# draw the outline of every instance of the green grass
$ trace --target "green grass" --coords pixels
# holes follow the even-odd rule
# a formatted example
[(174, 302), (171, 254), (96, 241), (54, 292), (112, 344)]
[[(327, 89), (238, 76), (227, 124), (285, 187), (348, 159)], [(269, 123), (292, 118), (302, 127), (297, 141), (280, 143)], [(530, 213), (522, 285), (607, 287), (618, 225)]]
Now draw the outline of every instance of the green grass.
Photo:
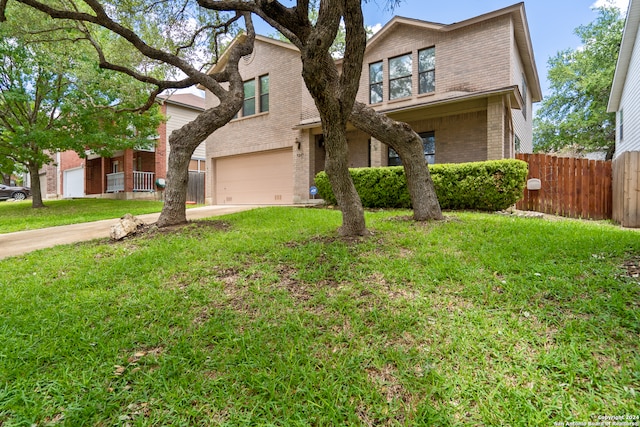
[(191, 224), (179, 232), (163, 232), (114, 244), (104, 240), (46, 250), (4, 260), (0, 286), (0, 420), (1, 426), (60, 425), (185, 425), (270, 425), (274, 426), (325, 425), (551, 426), (555, 423), (598, 421), (598, 416), (640, 416), (640, 286), (622, 266), (640, 259), (640, 235), (608, 225), (569, 221), (551, 221), (459, 212), (439, 223), (418, 224), (400, 219), (409, 212), (368, 212), (367, 220), (374, 237), (345, 240), (335, 236), (341, 214), (327, 209), (264, 208)]
[(56, 226), (116, 218), (120, 217), (127, 213), (134, 215), (159, 212), (162, 210), (163, 202), (131, 200), (93, 199), (82, 199), (56, 200), (45, 201), (45, 208), (33, 209), (31, 200), (16, 202), (0, 202), (0, 234)]

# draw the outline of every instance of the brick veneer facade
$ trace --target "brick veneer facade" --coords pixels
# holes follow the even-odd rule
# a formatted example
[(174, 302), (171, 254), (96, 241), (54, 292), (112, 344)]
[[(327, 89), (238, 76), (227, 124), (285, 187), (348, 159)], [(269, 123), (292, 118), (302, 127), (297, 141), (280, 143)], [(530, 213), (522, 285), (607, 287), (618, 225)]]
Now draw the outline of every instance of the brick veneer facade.
[[(436, 163), (453, 163), (515, 157), (514, 139), (517, 135), (524, 147), (531, 147), (531, 104), (541, 99), (540, 86), (530, 41), (523, 3), (450, 25), (435, 24), (414, 19), (396, 17), (368, 42), (357, 100), (369, 104), (369, 64), (383, 62), (383, 101), (370, 106), (394, 119), (408, 122), (417, 133), (433, 132), (436, 141), (435, 158)], [(245, 80), (257, 79), (263, 75), (270, 75), (270, 111), (236, 119), (214, 133), (207, 141), (207, 164), (210, 180), (207, 193), (208, 201), (216, 204), (216, 162), (230, 157), (291, 147), (291, 161), (294, 165), (291, 187), (293, 202), (304, 202), (309, 198), (308, 190), (316, 173), (324, 168), (324, 153), (319, 115), (301, 77), (300, 54), (292, 45), (258, 36), (253, 54), (240, 62), (240, 70)], [(349, 166), (354, 167), (375, 167), (388, 165), (388, 150), (385, 145), (361, 132), (352, 129), (349, 133)], [(412, 89), (411, 95), (401, 99), (389, 100), (389, 59), (408, 54), (412, 57), (411, 81)], [(418, 51), (435, 47), (435, 91), (423, 94), (418, 93), (419, 82)], [(253, 177), (248, 169), (247, 178), (256, 186), (260, 186), (260, 177)], [(210, 93), (206, 93), (207, 105), (216, 105), (217, 99)]]

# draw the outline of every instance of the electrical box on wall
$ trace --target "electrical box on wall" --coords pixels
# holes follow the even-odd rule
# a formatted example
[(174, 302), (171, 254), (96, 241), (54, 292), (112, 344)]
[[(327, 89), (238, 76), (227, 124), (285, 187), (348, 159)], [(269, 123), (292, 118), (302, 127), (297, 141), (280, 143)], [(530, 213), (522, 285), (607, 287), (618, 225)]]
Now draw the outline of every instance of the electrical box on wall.
[(532, 178), (527, 181), (527, 189), (530, 190), (540, 190), (541, 188), (541, 180), (537, 178)]

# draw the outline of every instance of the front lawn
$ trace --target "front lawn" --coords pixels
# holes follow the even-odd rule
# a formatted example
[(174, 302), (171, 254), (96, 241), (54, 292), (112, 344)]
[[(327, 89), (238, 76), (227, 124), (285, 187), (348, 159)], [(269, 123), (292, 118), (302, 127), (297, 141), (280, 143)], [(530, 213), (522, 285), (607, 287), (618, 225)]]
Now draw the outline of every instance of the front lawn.
[(160, 231), (114, 244), (104, 240), (40, 251), (4, 261), (0, 284), (0, 422), (1, 426), (60, 425), (247, 425), (327, 425), (547, 426), (568, 422), (597, 422), (605, 417), (640, 416), (640, 287), (635, 276), (640, 259), (640, 234), (608, 225), (569, 221), (550, 221), (471, 213), (449, 214), (445, 222), (418, 224), (406, 220), (407, 211), (367, 213), (372, 238), (342, 239), (334, 234), (341, 218), (338, 211), (303, 208), (264, 208), (191, 224), (181, 230)]
[(162, 210), (163, 202), (134, 200), (88, 199), (48, 200), (44, 202), (46, 207), (38, 209), (33, 209), (31, 200), (16, 202), (0, 202), (0, 234), (63, 225), (117, 218), (129, 213), (136, 215), (159, 212)]

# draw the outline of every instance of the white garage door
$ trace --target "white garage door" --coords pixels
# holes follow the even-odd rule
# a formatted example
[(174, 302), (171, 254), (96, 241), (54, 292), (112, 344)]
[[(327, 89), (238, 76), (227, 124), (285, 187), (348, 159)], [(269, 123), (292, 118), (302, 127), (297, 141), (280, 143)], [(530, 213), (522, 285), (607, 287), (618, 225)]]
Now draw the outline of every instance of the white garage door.
[(219, 158), (215, 160), (215, 187), (217, 204), (291, 204), (293, 200), (293, 162), (291, 149), (286, 149)]
[(63, 181), (64, 183), (64, 197), (68, 198), (77, 197), (84, 197), (84, 168), (78, 168), (76, 169), (68, 170), (64, 171)]

